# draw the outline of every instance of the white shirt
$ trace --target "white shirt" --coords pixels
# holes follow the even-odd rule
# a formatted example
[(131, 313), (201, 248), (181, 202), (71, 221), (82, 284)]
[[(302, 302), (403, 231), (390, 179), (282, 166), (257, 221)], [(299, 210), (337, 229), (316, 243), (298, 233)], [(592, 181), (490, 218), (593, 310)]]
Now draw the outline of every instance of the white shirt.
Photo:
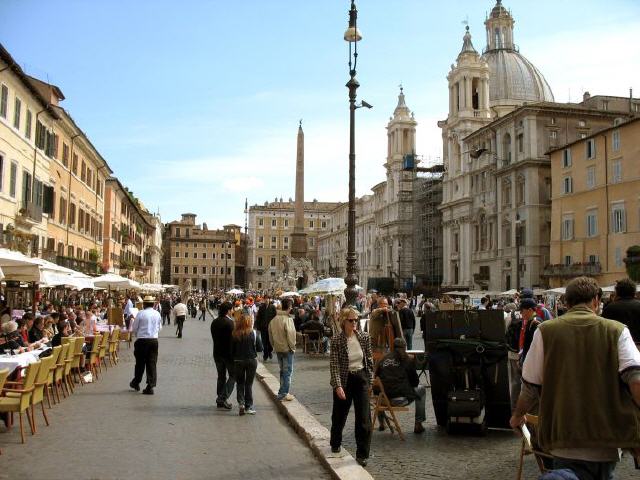
[(161, 314), (155, 310), (151, 306), (137, 313), (131, 328), (132, 333), (138, 338), (158, 338), (159, 331), (161, 330)]
[(181, 302), (173, 306), (174, 313), (176, 317), (181, 316), (186, 316), (187, 314), (187, 306), (183, 303)]
[(363, 351), (357, 336), (354, 332), (347, 340), (347, 346), (349, 362), (349, 371), (355, 371), (363, 369)]
[(131, 300), (129, 299), (128, 298), (124, 309), (124, 315), (126, 316), (131, 314), (131, 309), (133, 308), (133, 304)]

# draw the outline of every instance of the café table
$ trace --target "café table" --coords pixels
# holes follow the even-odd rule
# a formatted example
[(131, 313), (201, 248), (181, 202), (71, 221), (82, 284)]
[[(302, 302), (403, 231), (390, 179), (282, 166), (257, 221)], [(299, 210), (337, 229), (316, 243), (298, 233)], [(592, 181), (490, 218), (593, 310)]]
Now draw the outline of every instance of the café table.
[(0, 356), (0, 369), (8, 368), (10, 371), (10, 375), (18, 368), (22, 369), (26, 367), (30, 364), (35, 363), (39, 361), (39, 355), (47, 349), (40, 349), (13, 355), (9, 353)]

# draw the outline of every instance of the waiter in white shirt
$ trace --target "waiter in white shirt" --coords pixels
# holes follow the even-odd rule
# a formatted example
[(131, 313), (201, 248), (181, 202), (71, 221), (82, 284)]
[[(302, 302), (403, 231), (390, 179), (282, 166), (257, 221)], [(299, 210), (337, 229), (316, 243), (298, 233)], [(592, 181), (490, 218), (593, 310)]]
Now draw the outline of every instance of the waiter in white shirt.
[(130, 387), (139, 392), (143, 374), (146, 368), (146, 377), (147, 385), (142, 394), (153, 395), (156, 384), (157, 376), (156, 368), (158, 352), (158, 334), (162, 327), (161, 322), (161, 314), (153, 308), (156, 299), (152, 296), (145, 296), (143, 300), (143, 310), (136, 315), (131, 328), (132, 335), (135, 335), (136, 339), (134, 346), (134, 356), (136, 361), (135, 365), (134, 378), (130, 383)]

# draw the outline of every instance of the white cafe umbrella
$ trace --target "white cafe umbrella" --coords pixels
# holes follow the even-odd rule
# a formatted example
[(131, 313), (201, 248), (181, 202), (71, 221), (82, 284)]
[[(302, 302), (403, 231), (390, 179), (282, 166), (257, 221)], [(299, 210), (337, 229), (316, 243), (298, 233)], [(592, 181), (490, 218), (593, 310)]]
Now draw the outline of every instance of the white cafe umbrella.
[(226, 292), (226, 294), (233, 295), (239, 295), (244, 293), (242, 290), (234, 288)]
[(291, 291), (287, 291), (289, 292), (285, 292), (280, 295), (281, 298), (288, 297), (299, 296), (301, 295), (297, 292)]
[(93, 279), (93, 283), (96, 287), (107, 288), (116, 290), (135, 289), (140, 289), (140, 284), (137, 282), (121, 276), (111, 273), (103, 275)]

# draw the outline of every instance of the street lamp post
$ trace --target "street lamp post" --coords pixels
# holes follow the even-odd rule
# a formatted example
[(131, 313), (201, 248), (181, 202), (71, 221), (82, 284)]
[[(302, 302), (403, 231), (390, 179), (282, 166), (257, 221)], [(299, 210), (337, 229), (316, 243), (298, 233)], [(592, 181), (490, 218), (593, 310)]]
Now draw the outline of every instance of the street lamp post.
[(521, 232), (521, 224), (520, 215), (516, 213), (516, 219), (515, 226), (516, 230), (515, 234), (516, 258), (516, 290), (520, 291), (521, 280), (520, 279), (520, 254)]
[(349, 149), (349, 180), (348, 211), (348, 231), (346, 265), (347, 274), (345, 278), (346, 287), (344, 292), (347, 305), (355, 305), (357, 294), (355, 286), (357, 282), (356, 272), (357, 268), (357, 260), (355, 248), (355, 133), (356, 90), (360, 86), (356, 78), (357, 52), (357, 43), (362, 37), (357, 28), (357, 12), (355, 4), (355, 0), (351, 0), (351, 7), (349, 13), (349, 24), (343, 38), (349, 43), (349, 68), (350, 78), (346, 85), (349, 92), (350, 126)]
[(400, 291), (402, 287), (400, 271), (401, 271), (401, 259), (402, 245), (400, 241), (398, 243), (398, 268), (397, 272), (398, 282), (398, 291)]

